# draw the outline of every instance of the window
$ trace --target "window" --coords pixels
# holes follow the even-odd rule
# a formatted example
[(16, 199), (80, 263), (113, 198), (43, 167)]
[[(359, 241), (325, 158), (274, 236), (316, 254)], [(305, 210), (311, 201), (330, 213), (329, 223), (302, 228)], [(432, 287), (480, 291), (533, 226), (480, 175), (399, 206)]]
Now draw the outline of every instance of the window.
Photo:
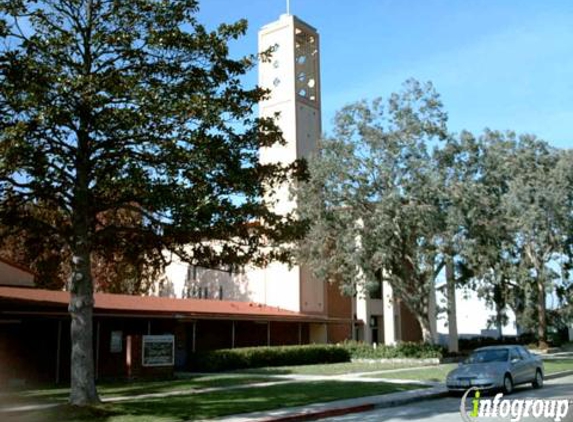
[(371, 284), (368, 289), (369, 291), (369, 295), (370, 299), (382, 299), (382, 272), (381, 270), (377, 270), (375, 274), (376, 279), (375, 283)]
[(296, 28), (295, 35), (295, 65), (297, 74), (296, 79), (296, 91), (299, 96), (308, 100), (313, 101), (317, 101), (317, 91), (316, 80), (318, 76), (317, 56), (318, 52), (317, 41), (316, 36), (300, 28)]
[(219, 286), (219, 300), (223, 300), (223, 286)]
[(520, 346), (521, 347), (517, 347), (517, 350), (521, 356), (523, 360), (531, 358), (529, 353), (525, 348)]
[(518, 361), (522, 360), (522, 358), (520, 354), (516, 348), (513, 348), (510, 353), (510, 360), (513, 361), (518, 360)]

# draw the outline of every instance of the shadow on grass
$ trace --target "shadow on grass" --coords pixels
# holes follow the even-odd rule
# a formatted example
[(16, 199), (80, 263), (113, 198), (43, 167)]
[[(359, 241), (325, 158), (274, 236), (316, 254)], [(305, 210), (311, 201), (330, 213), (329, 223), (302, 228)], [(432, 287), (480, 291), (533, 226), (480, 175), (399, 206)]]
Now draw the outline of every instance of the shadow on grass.
[[(188, 390), (198, 392), (205, 389), (250, 384), (269, 380), (263, 376), (249, 376), (241, 377), (225, 375), (215, 375), (211, 376), (199, 376), (182, 379), (164, 379), (160, 381), (115, 381), (98, 384), (97, 388), (101, 397), (125, 396), (145, 394), (166, 393), (178, 390)], [(45, 385), (22, 389), (12, 389), (7, 393), (0, 396), (0, 406), (5, 408), (9, 404), (13, 405), (18, 404), (36, 403), (65, 402), (69, 396), (69, 388)]]
[(38, 420), (42, 422), (58, 422), (87, 421), (104, 422), (183, 421), (213, 418), (221, 416), (289, 407), (321, 402), (383, 394), (413, 389), (418, 386), (377, 383), (342, 382), (329, 381), (325, 382), (308, 382), (266, 387), (255, 387), (247, 389), (220, 391), (208, 393), (140, 400), (109, 404), (92, 409), (84, 409), (80, 411), (69, 406), (61, 407), (33, 415), (37, 419), (13, 419), (17, 422), (25, 422)]

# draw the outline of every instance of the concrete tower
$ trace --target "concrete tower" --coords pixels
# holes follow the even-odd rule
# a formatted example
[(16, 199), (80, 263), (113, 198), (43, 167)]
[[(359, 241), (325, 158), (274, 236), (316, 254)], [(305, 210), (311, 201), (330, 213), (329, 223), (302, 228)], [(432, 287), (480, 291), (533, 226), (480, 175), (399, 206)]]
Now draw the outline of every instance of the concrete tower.
[[(273, 117), (279, 115), (277, 123), (282, 131), (286, 144), (262, 149), (260, 153), (260, 162), (289, 164), (297, 159), (308, 158), (311, 153), (316, 151), (321, 132), (320, 61), (319, 36), (316, 29), (291, 14), (284, 14), (278, 20), (263, 27), (259, 33), (259, 52), (272, 51), (272, 57), (259, 65), (259, 85), (264, 88), (270, 90), (270, 97), (259, 104), (261, 117)], [(311, 279), (310, 270), (299, 266), (289, 269), (286, 265), (274, 263), (265, 270), (266, 304), (284, 307), (291, 310), (310, 313), (325, 313), (325, 287), (323, 283)], [(296, 199), (290, 199), (289, 184), (285, 183), (270, 199), (274, 201), (274, 210), (280, 214), (285, 214), (294, 210), (296, 206)]]
[[(320, 73), (319, 68), (319, 36), (316, 30), (293, 15), (285, 14), (278, 20), (263, 27), (259, 33), (259, 52), (272, 51), (271, 60), (261, 63), (259, 71), (259, 85), (271, 91), (270, 97), (260, 103), (260, 117), (272, 117), (279, 113), (278, 124), (286, 141), (286, 145), (262, 149), (260, 157), (263, 163), (273, 162), (287, 164), (301, 158), (308, 158), (311, 153), (317, 149), (317, 143), (321, 133)], [(285, 184), (275, 197), (276, 203), (275, 210), (280, 213), (287, 213), (296, 206), (289, 198), (288, 184)]]

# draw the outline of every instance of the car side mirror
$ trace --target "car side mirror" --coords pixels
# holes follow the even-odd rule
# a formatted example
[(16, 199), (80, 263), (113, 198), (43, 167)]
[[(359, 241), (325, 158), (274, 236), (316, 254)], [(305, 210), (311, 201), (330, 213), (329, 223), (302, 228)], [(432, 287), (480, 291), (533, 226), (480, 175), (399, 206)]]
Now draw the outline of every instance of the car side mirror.
[(520, 361), (521, 360), (517, 358), (513, 358), (512, 360), (511, 358), (511, 363), (514, 364)]

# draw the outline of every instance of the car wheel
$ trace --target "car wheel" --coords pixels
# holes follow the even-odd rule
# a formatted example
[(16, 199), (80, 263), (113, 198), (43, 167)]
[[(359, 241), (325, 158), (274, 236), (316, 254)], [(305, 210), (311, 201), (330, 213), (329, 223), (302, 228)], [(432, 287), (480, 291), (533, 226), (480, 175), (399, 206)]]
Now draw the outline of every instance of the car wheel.
[(543, 387), (543, 376), (540, 370), (537, 370), (536, 373), (534, 380), (532, 381), (532, 385), (533, 387), (538, 389)]
[(513, 389), (513, 382), (511, 376), (508, 374), (506, 374), (504, 378), (503, 385), (503, 392), (508, 395), (512, 393)]

